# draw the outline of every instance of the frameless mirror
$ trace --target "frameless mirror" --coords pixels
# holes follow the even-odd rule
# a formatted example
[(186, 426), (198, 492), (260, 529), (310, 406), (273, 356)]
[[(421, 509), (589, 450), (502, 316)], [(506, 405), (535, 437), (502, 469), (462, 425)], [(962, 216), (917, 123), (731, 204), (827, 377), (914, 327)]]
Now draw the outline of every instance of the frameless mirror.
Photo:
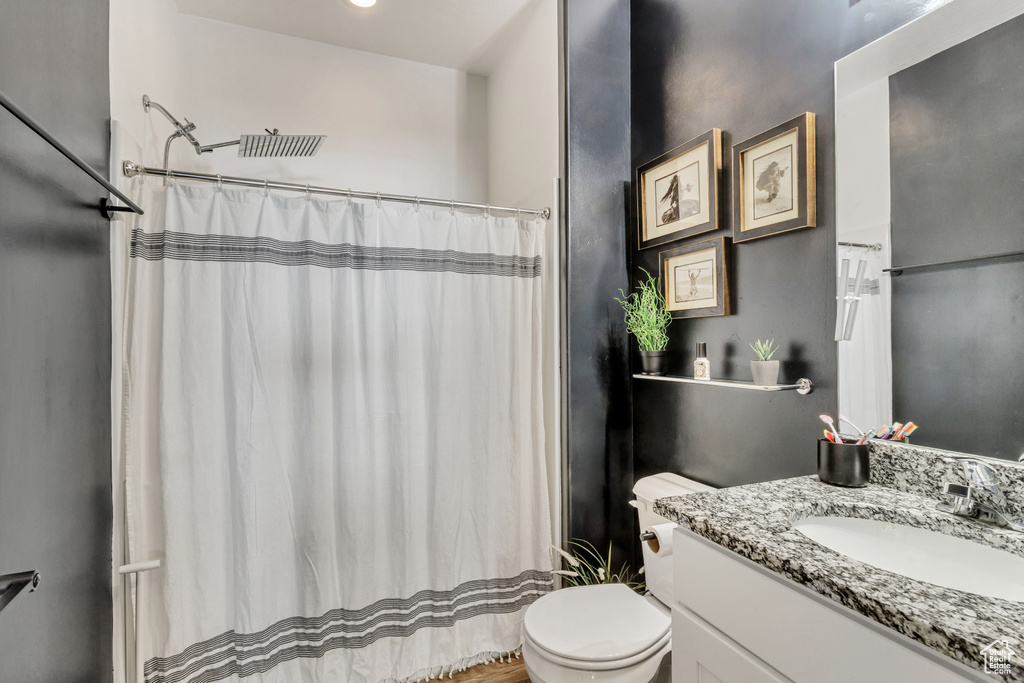
[(1013, 460), (1024, 454), (1024, 14), (1024, 0), (953, 0), (835, 63), (837, 208), (837, 320), (839, 410), (864, 430), (896, 420), (918, 423), (914, 444)]

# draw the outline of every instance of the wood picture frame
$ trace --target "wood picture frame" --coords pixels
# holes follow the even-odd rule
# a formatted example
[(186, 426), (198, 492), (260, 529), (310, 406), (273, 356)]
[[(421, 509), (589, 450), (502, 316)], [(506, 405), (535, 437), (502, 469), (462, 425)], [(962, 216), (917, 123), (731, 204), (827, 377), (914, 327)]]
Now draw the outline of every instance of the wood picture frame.
[(793, 230), (816, 226), (816, 169), (815, 114), (808, 112), (733, 146), (732, 150), (733, 240), (738, 243)]
[(731, 315), (730, 290), (728, 280), (730, 240), (726, 237), (719, 237), (662, 251), (659, 255), (659, 269), (667, 309), (674, 318), (689, 318)]
[(682, 144), (639, 167), (636, 172), (638, 231), (638, 249), (644, 249), (715, 230), (720, 227), (721, 203), (720, 193), (722, 162), (722, 130), (715, 128)]

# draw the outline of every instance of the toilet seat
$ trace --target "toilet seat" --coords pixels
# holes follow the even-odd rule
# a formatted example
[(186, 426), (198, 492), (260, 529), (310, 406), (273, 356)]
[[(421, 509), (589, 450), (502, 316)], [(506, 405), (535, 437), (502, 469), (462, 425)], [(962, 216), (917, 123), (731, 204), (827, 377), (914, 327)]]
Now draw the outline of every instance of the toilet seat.
[(538, 644), (527, 634), (524, 639), (527, 649), (531, 646), (538, 656), (549, 662), (570, 670), (601, 671), (609, 671), (626, 668), (642, 662), (655, 656), (663, 651), (667, 652), (670, 648), (671, 638), (671, 633), (666, 633), (662, 638), (650, 647), (639, 653), (630, 657), (618, 660), (595, 661), (567, 658), (556, 655), (548, 651)]
[(647, 600), (622, 584), (604, 584), (564, 589), (545, 595), (532, 605), (525, 615), (524, 632), (539, 654), (551, 662), (573, 669), (606, 670), (625, 667), (649, 658), (664, 648), (671, 638), (671, 618)]

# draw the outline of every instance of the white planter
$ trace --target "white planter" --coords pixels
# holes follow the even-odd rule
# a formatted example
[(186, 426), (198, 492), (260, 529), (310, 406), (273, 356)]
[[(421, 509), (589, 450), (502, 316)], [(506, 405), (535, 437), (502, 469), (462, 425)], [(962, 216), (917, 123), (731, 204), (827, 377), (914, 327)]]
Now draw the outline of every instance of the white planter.
[(778, 384), (778, 379), (780, 368), (780, 362), (776, 360), (770, 361), (750, 361), (750, 365), (754, 383), (759, 386), (770, 386)]

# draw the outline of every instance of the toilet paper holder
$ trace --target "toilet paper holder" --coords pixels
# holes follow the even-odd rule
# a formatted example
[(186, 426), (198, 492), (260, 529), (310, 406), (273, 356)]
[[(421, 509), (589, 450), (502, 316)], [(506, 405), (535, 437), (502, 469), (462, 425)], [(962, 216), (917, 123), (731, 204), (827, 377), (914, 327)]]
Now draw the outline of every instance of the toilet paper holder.
[(651, 531), (643, 531), (639, 536), (639, 541), (644, 542), (656, 539), (657, 537), (655, 533)]

